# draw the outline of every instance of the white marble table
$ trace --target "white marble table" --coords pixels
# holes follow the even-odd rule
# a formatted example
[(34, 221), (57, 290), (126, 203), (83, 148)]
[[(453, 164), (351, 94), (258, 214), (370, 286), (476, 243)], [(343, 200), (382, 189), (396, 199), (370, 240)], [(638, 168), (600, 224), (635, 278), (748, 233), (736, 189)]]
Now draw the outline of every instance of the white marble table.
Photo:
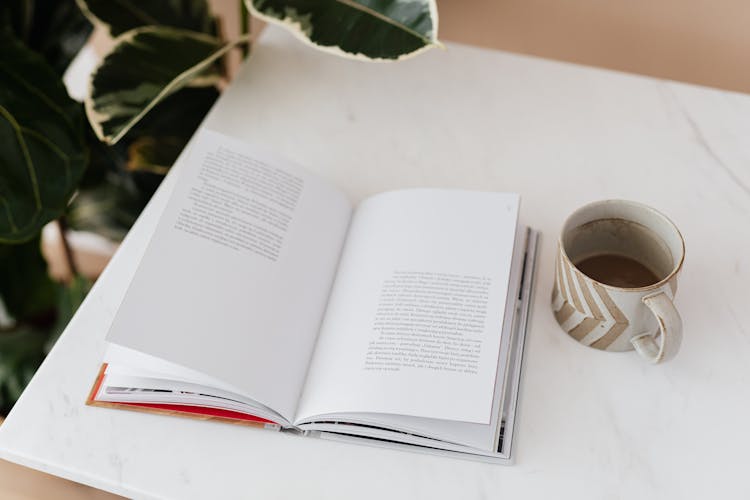
[[(87, 407), (83, 403), (101, 359), (103, 338), (171, 188), (171, 179), (166, 181), (0, 430), (0, 457), (127, 496), (171, 498), (571, 498), (750, 498), (750, 426), (750, 97), (737, 94), (454, 45), (396, 65), (374, 65), (345, 61), (316, 53), (277, 29), (268, 29), (255, 49), (255, 54), (205, 122), (207, 127), (262, 143), (332, 179), (357, 199), (382, 190), (407, 186), (449, 186), (521, 192), (523, 220), (544, 234), (521, 392), (515, 466), (501, 466), (288, 436), (235, 426)], [(634, 353), (604, 353), (582, 347), (559, 331), (548, 306), (556, 235), (566, 214), (590, 200), (613, 197), (629, 198), (654, 205), (670, 215), (685, 234), (687, 258), (677, 300), (686, 328), (682, 351), (672, 363), (654, 367), (641, 362)], [(186, 268), (184, 286), (191, 286), (190, 271)]]

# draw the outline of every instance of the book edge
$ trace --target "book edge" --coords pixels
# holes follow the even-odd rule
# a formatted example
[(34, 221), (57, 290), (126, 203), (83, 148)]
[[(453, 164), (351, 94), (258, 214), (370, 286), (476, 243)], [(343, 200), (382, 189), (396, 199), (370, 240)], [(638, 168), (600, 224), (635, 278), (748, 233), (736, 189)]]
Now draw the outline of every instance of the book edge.
[[(406, 443), (391, 442), (381, 443), (359, 436), (337, 436), (332, 433), (318, 433), (319, 438), (358, 443), (378, 447), (393, 448), (421, 453), (449, 456), (477, 461), (498, 463), (508, 465), (514, 463), (514, 458), (512, 453), (518, 409), (518, 402), (527, 334), (533, 298), (536, 265), (540, 233), (532, 228), (527, 228), (527, 235), (525, 263), (529, 263), (529, 275), (521, 277), (521, 286), (528, 294), (525, 306), (526, 311), (522, 311), (523, 320), (519, 328), (520, 337), (516, 347), (519, 352), (518, 366), (514, 369), (518, 372), (512, 384), (512, 420), (502, 437), (508, 444), (507, 452), (501, 452), (496, 455), (485, 455), (452, 451), (435, 448), (427, 448)], [(107, 363), (102, 363), (86, 401), (86, 406), (125, 410), (144, 413), (190, 418), (196, 420), (215, 421), (229, 423), (248, 427), (281, 430), (281, 425), (248, 421), (212, 415), (201, 415), (182, 411), (136, 406), (124, 403), (96, 401), (96, 396), (103, 382)], [(311, 433), (306, 435), (314, 437)]]
[(247, 427), (256, 427), (265, 429), (280, 430), (281, 425), (274, 423), (257, 422), (213, 415), (204, 415), (185, 411), (156, 408), (125, 403), (99, 401), (95, 398), (103, 382), (107, 363), (103, 363), (93, 384), (86, 401), (86, 406), (130, 411), (142, 413), (187, 418), (204, 421), (215, 421), (239, 425)]

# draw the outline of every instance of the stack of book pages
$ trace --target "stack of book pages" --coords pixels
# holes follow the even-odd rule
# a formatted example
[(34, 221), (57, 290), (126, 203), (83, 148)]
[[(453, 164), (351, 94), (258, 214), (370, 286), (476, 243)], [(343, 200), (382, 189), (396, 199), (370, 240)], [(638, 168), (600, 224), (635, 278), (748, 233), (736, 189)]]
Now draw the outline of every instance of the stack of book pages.
[(377, 194), (354, 206), (344, 193), (323, 179), (263, 149), (205, 129), (191, 141), (188, 160), (179, 172), (174, 190), (107, 335), (108, 347), (88, 404), (244, 423), (302, 435), (500, 462), (511, 459), (511, 446), (533, 275), (537, 234), (518, 223), (520, 197), (514, 194), (442, 189), (411, 189)]

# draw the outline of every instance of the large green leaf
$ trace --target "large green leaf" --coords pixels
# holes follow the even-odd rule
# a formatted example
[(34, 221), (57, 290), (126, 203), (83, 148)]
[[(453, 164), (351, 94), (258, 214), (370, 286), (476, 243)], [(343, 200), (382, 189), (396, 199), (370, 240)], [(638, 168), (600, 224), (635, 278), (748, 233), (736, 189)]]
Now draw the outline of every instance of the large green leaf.
[(76, 187), (86, 165), (86, 152), (83, 143), (83, 119), (80, 104), (70, 99), (60, 79), (51, 67), (38, 55), (13, 38), (0, 35), (0, 45), (3, 49), (0, 65), (0, 165), (0, 243), (16, 243), (27, 241), (36, 235), (46, 223), (62, 214)]
[(127, 31), (138, 27), (156, 25), (175, 27), (213, 35), (217, 34), (217, 22), (211, 15), (206, 0), (77, 0), (83, 12), (94, 21), (98, 21), (107, 26), (112, 36), (117, 36)]
[(435, 45), (440, 45), (437, 37), (438, 29), (438, 19), (437, 8), (434, 0), (243, 0), (255, 16), (287, 28), (297, 36), (322, 50), (358, 58), (385, 60), (399, 59)]
[(215, 86), (201, 87), (189, 86), (184, 87), (170, 95), (155, 106), (152, 113), (147, 114), (128, 134), (128, 138), (144, 136), (178, 136), (184, 138), (185, 142), (191, 137), (215, 102), (221, 93)]
[(23, 321), (44, 322), (50, 313), (54, 313), (56, 301), (57, 287), (56, 283), (51, 280), (47, 272), (47, 264), (41, 253), (40, 246), (40, 240), (38, 236), (28, 242), (15, 245), (0, 245), (0, 297), (10, 315), (17, 321)]
[(196, 78), (205, 76), (204, 71), (237, 44), (248, 43), (249, 37), (243, 37), (231, 43), (223, 44), (219, 39), (203, 34), (175, 28), (149, 26), (132, 30), (117, 37), (115, 47), (103, 60), (93, 75), (89, 95), (84, 102), (89, 120), (100, 139), (110, 144), (115, 144), (158, 103), (179, 89), (194, 82)]

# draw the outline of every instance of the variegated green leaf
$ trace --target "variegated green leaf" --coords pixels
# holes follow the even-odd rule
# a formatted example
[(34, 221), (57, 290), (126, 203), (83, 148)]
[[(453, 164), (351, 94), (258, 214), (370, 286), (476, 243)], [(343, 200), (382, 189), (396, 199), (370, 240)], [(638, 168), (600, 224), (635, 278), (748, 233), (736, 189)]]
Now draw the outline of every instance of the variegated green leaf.
[(244, 0), (253, 15), (286, 28), (303, 40), (323, 50), (356, 58), (374, 60), (396, 60), (414, 54), (424, 49), (440, 44), (437, 37), (438, 29), (438, 16), (435, 0)]
[(217, 23), (211, 14), (206, 0), (81, 0), (77, 0), (82, 11), (94, 22), (99, 22), (108, 28), (112, 36), (117, 36), (129, 30), (145, 26), (166, 26), (185, 29), (217, 36)]
[(21, 243), (34, 237), (46, 223), (62, 214), (76, 187), (86, 165), (86, 156), (83, 141), (83, 118), (81, 106), (69, 97), (60, 79), (51, 67), (38, 55), (13, 38), (0, 36), (1, 51), (0, 64), (0, 243)]
[(89, 94), (85, 101), (86, 113), (99, 138), (110, 144), (116, 143), (159, 102), (174, 92), (204, 75), (204, 71), (237, 44), (248, 43), (249, 37), (243, 37), (231, 43), (223, 44), (219, 39), (203, 34), (175, 28), (149, 26), (129, 31), (116, 38), (113, 50), (106, 56), (93, 74)]

